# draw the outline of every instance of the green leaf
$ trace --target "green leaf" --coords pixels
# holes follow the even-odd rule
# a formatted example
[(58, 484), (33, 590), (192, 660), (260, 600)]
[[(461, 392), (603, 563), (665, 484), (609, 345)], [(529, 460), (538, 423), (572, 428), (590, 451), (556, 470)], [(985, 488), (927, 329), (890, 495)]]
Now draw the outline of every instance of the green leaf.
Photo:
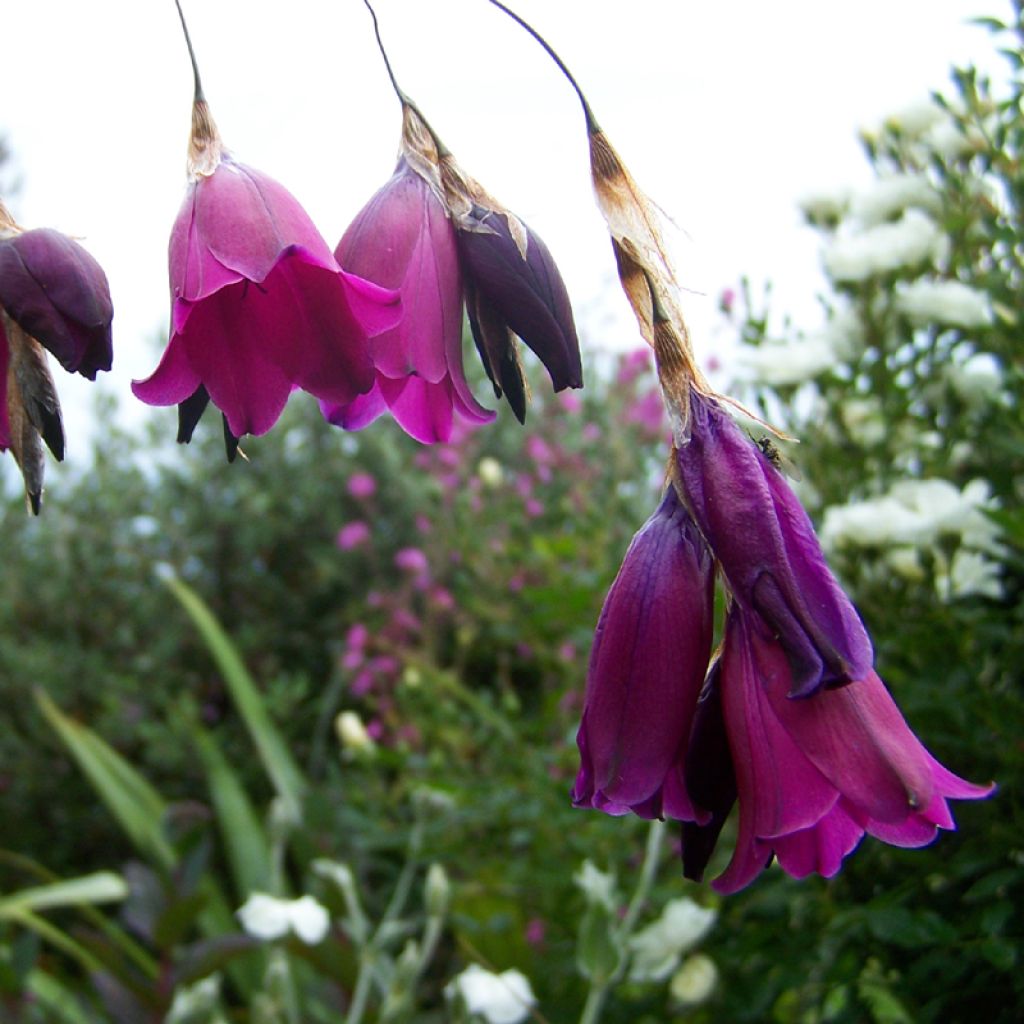
[(600, 983), (610, 978), (618, 967), (622, 957), (622, 948), (617, 931), (617, 923), (604, 905), (594, 902), (588, 904), (580, 924), (576, 954), (578, 968), (583, 977), (592, 982)]
[(234, 645), (201, 598), (186, 584), (175, 576), (169, 576), (164, 581), (196, 625), (217, 665), (254, 744), (266, 772), (293, 822), (299, 820), (302, 795), (305, 789), (305, 781), (283, 738), (271, 721), (259, 692)]
[(86, 904), (116, 902), (124, 899), (129, 891), (127, 885), (120, 875), (107, 871), (102, 871), (93, 874), (20, 890), (0, 898), (0, 918), (13, 909), (26, 909), (35, 911)]
[(64, 986), (51, 975), (41, 970), (37, 970), (30, 973), (26, 980), (26, 991), (32, 995), (39, 1006), (45, 1009), (48, 1015), (45, 1019), (55, 1024), (92, 1024), (93, 1018), (87, 1015), (72, 990)]
[(218, 827), (231, 869), (237, 895), (242, 902), (254, 891), (269, 891), (272, 871), (270, 847), (262, 824), (238, 777), (210, 734), (197, 726), (193, 726), (193, 740), (205, 769)]
[(87, 727), (63, 714), (42, 690), (36, 689), (35, 699), (44, 716), (57, 733), (114, 817), (139, 851), (151, 857), (164, 868), (173, 867), (176, 856), (161, 827), (167, 804), (150, 783), (123, 758)]

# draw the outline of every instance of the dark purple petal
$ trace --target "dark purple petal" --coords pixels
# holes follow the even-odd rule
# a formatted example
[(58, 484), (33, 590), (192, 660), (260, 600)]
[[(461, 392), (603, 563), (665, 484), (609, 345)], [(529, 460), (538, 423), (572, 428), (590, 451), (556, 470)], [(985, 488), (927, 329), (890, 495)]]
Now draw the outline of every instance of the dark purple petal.
[(581, 767), (573, 802), (617, 813), (630, 809), (657, 816), (663, 809), (677, 816), (693, 816), (683, 787), (674, 780), (670, 788), (672, 808), (663, 808), (666, 778), (680, 769), (697, 700), (710, 655), (713, 606), (713, 567), (710, 554), (671, 487), (658, 509), (634, 538), (601, 612), (591, 657), (579, 740)]
[(498, 398), (504, 395), (519, 423), (525, 423), (527, 403), (527, 389), (514, 338), (501, 316), (487, 301), (470, 280), (466, 281), (466, 298), (467, 312), (473, 339), (482, 363)]
[(682, 833), (682, 852), (684, 876), (695, 881), (700, 881), (724, 825), (737, 797), (736, 779), (725, 724), (721, 693), (721, 659), (717, 659), (711, 667), (699, 700), (685, 758), (686, 787), (698, 820), (684, 823)]
[(829, 569), (805, 510), (770, 460), (714, 400), (691, 391), (690, 439), (677, 450), (678, 466), (693, 514), (719, 561), (738, 602), (758, 612), (785, 649), (793, 669), (793, 696), (806, 696), (822, 686), (840, 685), (868, 675), (873, 659), (871, 643), (855, 609)]
[(579, 345), (567, 291), (551, 254), (541, 239), (526, 227), (525, 257), (514, 237), (506, 215), (475, 206), (469, 216), (471, 226), (459, 225), (458, 241), (464, 269), (485, 302), (496, 311), (504, 323), (529, 346), (541, 360), (549, 374), (555, 391), (583, 386)]
[(109, 370), (112, 362), (111, 324), (113, 312), (106, 276), (96, 260), (80, 245), (61, 233), (48, 229), (36, 229), (0, 239), (0, 304), (13, 321), (48, 349), (69, 372), (78, 372), (93, 380), (97, 372)]

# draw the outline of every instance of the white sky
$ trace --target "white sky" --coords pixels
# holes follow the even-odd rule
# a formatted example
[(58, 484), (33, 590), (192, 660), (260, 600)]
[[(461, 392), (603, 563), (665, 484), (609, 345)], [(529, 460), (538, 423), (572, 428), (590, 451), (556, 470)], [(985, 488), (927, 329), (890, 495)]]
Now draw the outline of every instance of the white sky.
[[(515, 0), (510, 4), (541, 31), (575, 73), (603, 127), (640, 183), (680, 228), (675, 248), (695, 337), (707, 341), (718, 294), (743, 274), (776, 281), (776, 308), (811, 320), (819, 281), (815, 237), (802, 225), (795, 201), (806, 192), (868, 180), (855, 131), (947, 84), (950, 64), (973, 61), (999, 72), (987, 32), (964, 24), (971, 15), (1009, 13), (1009, 0), (721, 0)], [(2, 0), (3, 57), (0, 61), (0, 129), (12, 147), (25, 185), (10, 205), (24, 227), (51, 226), (80, 238), (108, 271), (115, 307), (115, 370), (108, 376), (129, 404), (128, 380), (150, 373), (167, 320), (166, 244), (182, 195), (193, 80), (172, 0)], [(536, 43), (485, 0), (380, 0), (375, 4), (396, 76), (467, 170), (547, 241), (566, 279), (588, 345), (622, 350), (640, 344), (630, 315), (617, 290), (610, 248), (590, 192), (583, 122), (575, 96)], [(332, 247), (356, 212), (392, 172), (399, 131), (399, 110), (373, 42), (371, 19), (359, 0), (183, 0), (209, 101), (226, 143), (238, 158), (276, 177), (305, 205)], [(73, 457), (81, 392), (58, 368)]]

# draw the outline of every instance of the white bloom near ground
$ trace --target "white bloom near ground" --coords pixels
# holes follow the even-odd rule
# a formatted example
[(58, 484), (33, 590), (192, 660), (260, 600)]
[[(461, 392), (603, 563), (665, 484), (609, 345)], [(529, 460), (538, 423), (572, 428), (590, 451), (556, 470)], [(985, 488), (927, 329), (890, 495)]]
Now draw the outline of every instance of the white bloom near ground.
[(369, 734), (359, 714), (355, 711), (347, 710), (339, 713), (335, 720), (335, 730), (344, 750), (352, 754), (361, 754), (372, 753), (376, 748), (376, 744)]
[(244, 930), (253, 937), (267, 941), (281, 938), (291, 932), (308, 945), (316, 945), (326, 937), (330, 924), (329, 912), (312, 897), (307, 895), (295, 900), (282, 899), (263, 893), (253, 893), (236, 913)]
[(825, 250), (823, 258), (826, 269), (836, 282), (859, 281), (878, 275), (939, 260), (948, 249), (949, 240), (931, 218), (918, 209), (908, 209), (898, 221), (877, 225), (862, 231), (839, 233)]
[(714, 909), (702, 907), (688, 898), (669, 901), (657, 920), (632, 936), (628, 941), (632, 956), (630, 967), (630, 979), (636, 981), (660, 981), (669, 977), (678, 967), (682, 956), (698, 943), (709, 931), (718, 915)]
[(917, 209), (936, 214), (941, 213), (941, 200), (935, 188), (923, 174), (898, 174), (876, 180), (871, 186), (855, 193), (848, 208), (851, 216), (867, 227), (882, 224), (908, 209)]
[(898, 285), (896, 291), (896, 307), (917, 324), (939, 323), (971, 328), (986, 326), (993, 321), (993, 313), (990, 300), (987, 294), (955, 280), (942, 280), (920, 279), (912, 282)]
[(997, 599), (1003, 597), (1003, 588), (1000, 576), (1000, 566), (982, 553), (960, 549), (954, 556), (948, 572), (937, 576), (936, 589), (941, 599), (948, 600), (971, 596), (981, 596)]
[(520, 1024), (528, 1018), (531, 1009), (537, 1002), (528, 978), (516, 969), (509, 969), (497, 975), (473, 963), (446, 985), (445, 991), (449, 999), (460, 997), (469, 1013), (481, 1017), (489, 1024)]
[(798, 206), (812, 223), (827, 224), (835, 222), (841, 219), (847, 211), (850, 199), (850, 190), (845, 188), (840, 190), (811, 192), (798, 199)]

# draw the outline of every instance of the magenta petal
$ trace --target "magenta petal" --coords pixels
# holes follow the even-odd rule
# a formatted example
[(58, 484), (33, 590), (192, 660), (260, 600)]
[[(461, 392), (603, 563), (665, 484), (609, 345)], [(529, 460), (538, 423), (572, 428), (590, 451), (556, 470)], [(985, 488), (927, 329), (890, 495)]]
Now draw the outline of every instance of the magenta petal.
[(193, 392), (200, 382), (205, 385), (212, 401), (225, 415), (232, 434), (238, 438), (249, 432), (255, 435), (264, 433), (272, 427), (282, 412), (292, 388), (292, 378), (267, 353), (271, 346), (272, 332), (281, 326), (272, 318), (274, 310), (268, 309), (266, 319), (253, 315), (255, 303), (241, 311), (242, 291), (249, 286), (247, 282), (222, 289), (192, 308), (184, 333), (172, 338), (168, 355), (177, 341), (186, 353), (188, 366), (194, 370), (196, 383), (190, 391), (184, 390), (172, 401), (182, 401)]
[(795, 878), (802, 878), (815, 873), (827, 878), (833, 877), (841, 868), (843, 859), (855, 848), (863, 835), (864, 829), (845, 809), (843, 802), (839, 801), (821, 820), (811, 827), (773, 841), (774, 852), (782, 869)]
[[(243, 280), (244, 275), (225, 266), (210, 251), (196, 224), (197, 183), (191, 183), (173, 227), (169, 244), (169, 270), (175, 313), (182, 316), (191, 307), (191, 303), (202, 299), (229, 285)], [(172, 322), (172, 330), (180, 330), (184, 323)], [(174, 300), (187, 300), (185, 305)]]
[(338, 269), (334, 258), (319, 232), (298, 202), (287, 190), (262, 173), (226, 157), (212, 175), (199, 179), (195, 186), (194, 230), (205, 249), (226, 268), (251, 281), (262, 282), (277, 264), (282, 250), (292, 246), (301, 246), (309, 255), (311, 262), (326, 269)]
[(171, 340), (154, 372), (146, 379), (133, 381), (131, 387), (136, 397), (147, 404), (158, 406), (175, 405), (188, 399), (200, 386), (201, 380), (189, 361), (185, 346), (179, 336), (172, 336)]
[(398, 381), (382, 377), (379, 381), (382, 393), (395, 419), (410, 436), (424, 444), (450, 441), (453, 419), (453, 403), (450, 385), (446, 380), (436, 384), (425, 381), (417, 377), (408, 377)]
[[(577, 804), (631, 806), (647, 801), (658, 792), (671, 768), (681, 761), (709, 656), (712, 630), (713, 567), (707, 549), (671, 487), (658, 510), (635, 536), (607, 598), (598, 623), (588, 675), (583, 718), (578, 738), (583, 766), (573, 799)], [(685, 789), (673, 788), (674, 804), (685, 802)]]
[(742, 612), (734, 606), (728, 618), (722, 656), (722, 697), (739, 799), (739, 832), (732, 860), (713, 886), (721, 892), (734, 892), (750, 883), (766, 865), (776, 838), (814, 826), (834, 807), (839, 794), (803, 754), (776, 719), (765, 697), (750, 642), (749, 631)]
[(387, 411), (387, 406), (380, 389), (379, 382), (375, 382), (374, 387), (368, 392), (357, 397), (348, 403), (339, 403), (321, 402), (321, 411), (328, 423), (353, 431), (362, 429)]
[(934, 780), (927, 752), (912, 733), (876, 673), (846, 687), (821, 692), (801, 701), (787, 698), (788, 673), (777, 644), (757, 642), (758, 658), (765, 681), (764, 690), (778, 719), (806, 755), (847, 800), (871, 818), (883, 822), (899, 822), (917, 807), (925, 807), (931, 800)]
[(365, 334), (371, 337), (393, 328), (402, 320), (403, 314), (400, 295), (397, 291), (383, 287), (354, 274), (341, 271), (340, 276), (345, 285), (347, 303), (352, 315)]

